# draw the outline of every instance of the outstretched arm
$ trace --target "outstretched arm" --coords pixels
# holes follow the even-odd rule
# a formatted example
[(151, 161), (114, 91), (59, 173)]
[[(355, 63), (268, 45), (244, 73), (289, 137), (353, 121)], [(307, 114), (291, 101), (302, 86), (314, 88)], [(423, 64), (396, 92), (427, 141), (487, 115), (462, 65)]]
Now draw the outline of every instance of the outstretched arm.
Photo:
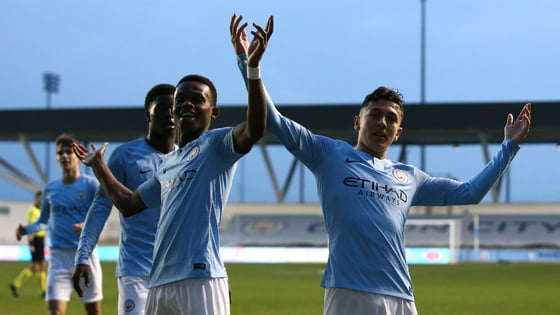
[(504, 131), (505, 138), (501, 145), (501, 150), (497, 152), (493, 158), (481, 171), (466, 182), (461, 182), (446, 178), (431, 177), (423, 172), (419, 172), (418, 177), (420, 182), (413, 205), (448, 205), (475, 204), (479, 203), (507, 169), (515, 156), (519, 149), (519, 144), (523, 142), (529, 132), (531, 121), (531, 104), (527, 103), (523, 108), (515, 122), (512, 113), (508, 114)]
[(23, 235), (31, 235), (36, 233), (40, 231), (46, 230), (48, 228), (48, 224), (50, 217), (50, 207), (46, 201), (44, 200), (45, 196), (44, 195), (41, 203), (41, 207), (40, 214), (39, 218), (33, 222), (26, 225), (19, 224), (16, 230), (16, 238), (19, 242)]
[[(248, 91), (248, 99), (247, 118), (246, 122), (236, 126), (233, 132), (233, 137), (236, 150), (240, 153), (245, 153), (249, 152), (253, 145), (264, 135), (266, 128), (266, 105), (264, 89), (260, 77), (260, 62), (265, 51), (270, 37), (271, 31), (264, 29), (255, 23), (253, 23), (255, 30), (251, 32), (254, 37), (254, 49), (252, 49), (248, 57), (248, 65), (252, 75), (248, 77), (247, 87)], [(245, 28), (246, 24), (242, 27)]]
[(91, 154), (86, 147), (77, 143), (73, 143), (73, 150), (77, 157), (86, 165), (91, 167), (95, 175), (99, 181), (103, 189), (115, 206), (123, 215), (128, 216), (135, 214), (147, 208), (137, 191), (133, 192), (117, 180), (112, 173), (105, 162), (102, 160), (108, 143), (104, 143), (98, 150), (92, 143), (91, 146), (92, 150)]

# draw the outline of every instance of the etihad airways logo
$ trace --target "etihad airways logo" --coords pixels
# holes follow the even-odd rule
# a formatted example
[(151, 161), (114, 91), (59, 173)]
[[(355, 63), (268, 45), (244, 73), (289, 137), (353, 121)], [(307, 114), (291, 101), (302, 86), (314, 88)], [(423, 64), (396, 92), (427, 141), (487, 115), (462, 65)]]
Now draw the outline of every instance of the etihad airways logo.
[(343, 182), (344, 186), (351, 187), (357, 189), (357, 194), (360, 196), (372, 198), (385, 201), (399, 206), (401, 202), (407, 203), (408, 199), (406, 192), (400, 189), (368, 179), (359, 178), (355, 177), (346, 177)]

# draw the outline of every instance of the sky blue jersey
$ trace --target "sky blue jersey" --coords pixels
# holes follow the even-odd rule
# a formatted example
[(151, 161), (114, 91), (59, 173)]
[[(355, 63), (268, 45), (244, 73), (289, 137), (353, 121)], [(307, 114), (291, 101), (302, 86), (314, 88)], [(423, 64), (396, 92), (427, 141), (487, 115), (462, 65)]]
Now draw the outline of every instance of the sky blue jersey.
[(210, 130), (204, 133), (197, 139), (192, 141), (168, 155), (155, 176), (139, 187), (140, 196), (147, 206), (154, 207), (161, 205), (161, 216), (155, 240), (153, 265), (150, 277), (150, 288), (189, 278), (214, 278), (227, 277), (224, 264), (219, 254), (219, 227), (223, 209), (229, 197), (237, 162), (243, 155), (235, 151), (233, 141), (233, 128), (229, 127)]
[[(159, 207), (152, 207), (132, 216), (126, 217), (119, 212), (121, 229), (120, 229), (119, 252), (116, 270), (116, 277), (127, 276), (149, 276), (152, 264), (154, 240), (160, 213)], [(148, 144), (147, 140), (143, 137), (122, 144), (114, 149), (108, 159), (107, 165), (118, 181), (133, 191), (144, 182), (156, 173), (159, 165), (163, 162), (165, 155)], [(99, 188), (87, 215), (81, 236), (75, 260), (75, 264), (87, 264), (93, 250), (98, 242), (101, 233), (112, 209), (113, 205), (103, 189)]]
[(47, 229), (49, 239), (50, 247), (64, 249), (77, 249), (79, 237), (74, 231), (73, 224), (82, 223), (85, 219), (89, 207), (99, 186), (97, 179), (91, 176), (82, 174), (77, 180), (70, 184), (64, 184), (61, 178), (52, 181), (47, 184), (44, 189), (40, 216), (37, 221), (26, 226), (27, 234), (33, 234), (41, 230)]
[[(505, 171), (520, 147), (511, 139), (505, 139), (501, 145), (501, 149), (482, 170), (468, 181), (462, 182), (447, 178), (433, 177), (413, 166), (385, 159), (381, 160), (356, 149), (346, 142), (314, 134), (309, 130), (279, 113), (267, 92), (267, 129), (299, 160), (314, 174), (329, 241), (329, 256), (322, 283), (322, 287), (335, 287), (393, 296), (414, 301), (413, 289), (405, 254), (405, 224), (411, 206), (420, 205), (442, 206), (479, 203), (493, 185)], [(238, 65), (244, 77), (246, 73), (246, 57), (241, 54), (238, 58)]]

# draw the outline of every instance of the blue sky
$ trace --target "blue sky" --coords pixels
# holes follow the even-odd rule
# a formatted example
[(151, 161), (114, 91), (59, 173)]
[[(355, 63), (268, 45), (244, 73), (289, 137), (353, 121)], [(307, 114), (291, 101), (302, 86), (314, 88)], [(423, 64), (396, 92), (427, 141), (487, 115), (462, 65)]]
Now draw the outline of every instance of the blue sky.
[[(2, 38), (0, 84), (0, 109), (44, 108), (46, 102), (42, 79), (44, 71), (61, 75), (60, 92), (52, 97), (52, 108), (141, 106), (146, 92), (153, 85), (162, 82), (174, 83), (186, 73), (199, 73), (212, 78), (218, 89), (220, 106), (245, 104), (246, 96), (229, 39), (229, 20), (233, 12), (243, 14), (247, 20), (264, 24), (271, 13), (275, 16), (275, 31), (262, 62), (262, 74), (268, 89), (277, 105), (359, 103), (364, 96), (380, 84), (398, 88), (410, 103), (420, 102), (420, 0), (392, 1), (318, 1), (314, 0), (286, 1), (167, 1), (122, 0), (118, 1), (9, 1), (0, 1)], [(426, 0), (426, 102), (480, 102), (515, 101), (521, 105), (529, 101), (534, 103), (533, 111), (538, 112), (538, 101), (559, 100), (558, 75), (560, 68), (559, 20), (560, 2), (556, 0)], [(560, 153), (554, 144), (523, 146), (512, 166), (511, 181), (511, 200), (517, 202), (558, 202), (559, 189), (553, 179), (558, 177), (559, 168), (554, 166)], [(436, 175), (449, 175), (466, 180), (483, 166), (482, 149), (477, 146), (464, 146), (456, 153), (451, 146), (428, 147), (427, 171)], [(232, 197), (248, 201), (274, 201), (260, 154), (256, 149), (241, 163)], [(0, 156), (37, 178), (20, 143), (0, 143)], [(0, 179), (0, 199), (32, 199), (31, 193)], [(274, 160), (281, 182), (290, 157), (280, 148), (275, 148)], [(316, 201), (311, 177), (307, 174), (305, 201)], [(44, 144), (37, 143), (32, 146), (40, 159), (44, 156)], [(410, 162), (419, 165), (417, 148), (412, 148)], [(297, 184), (290, 191), (289, 200), (298, 200)], [(395, 158), (400, 150), (397, 145), (388, 157)], [(55, 164), (50, 173), (59, 174)], [(472, 115), (483, 115), (483, 110)]]

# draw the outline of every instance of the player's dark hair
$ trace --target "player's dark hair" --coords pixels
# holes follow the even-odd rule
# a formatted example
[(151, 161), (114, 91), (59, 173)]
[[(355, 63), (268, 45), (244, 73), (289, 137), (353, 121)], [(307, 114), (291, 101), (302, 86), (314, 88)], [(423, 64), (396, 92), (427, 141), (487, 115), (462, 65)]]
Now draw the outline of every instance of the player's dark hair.
[(393, 102), (397, 104), (399, 113), (401, 117), (401, 122), (404, 117), (404, 99), (402, 94), (396, 89), (389, 88), (382, 86), (376, 89), (365, 97), (363, 102), (361, 108), (365, 107), (369, 102), (376, 102), (380, 100), (384, 100)]
[(191, 75), (187, 75), (180, 79), (176, 86), (178, 86), (182, 83), (192, 81), (199, 82), (208, 86), (210, 89), (213, 99), (212, 105), (215, 107), (217, 104), (217, 92), (216, 88), (210, 79), (207, 78), (203, 76), (194, 74), (189, 74)]
[(62, 145), (65, 146), (69, 146), (71, 147), (73, 143), (78, 143), (78, 142), (71, 134), (67, 133), (62, 133), (56, 138), (55, 142), (56, 146)]
[(149, 90), (145, 98), (145, 101), (144, 106), (146, 111), (148, 110), (152, 102), (154, 102), (158, 96), (163, 95), (173, 95), (175, 90), (174, 86), (170, 84), (157, 84)]

